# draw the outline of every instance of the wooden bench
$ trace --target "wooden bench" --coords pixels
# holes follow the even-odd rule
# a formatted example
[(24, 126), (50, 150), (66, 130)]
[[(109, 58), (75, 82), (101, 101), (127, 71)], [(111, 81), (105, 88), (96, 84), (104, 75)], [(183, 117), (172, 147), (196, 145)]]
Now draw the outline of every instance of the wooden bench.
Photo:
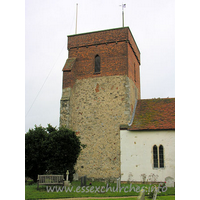
[(64, 186), (64, 176), (62, 175), (38, 175), (37, 184), (37, 189), (39, 189), (39, 185), (60, 185)]

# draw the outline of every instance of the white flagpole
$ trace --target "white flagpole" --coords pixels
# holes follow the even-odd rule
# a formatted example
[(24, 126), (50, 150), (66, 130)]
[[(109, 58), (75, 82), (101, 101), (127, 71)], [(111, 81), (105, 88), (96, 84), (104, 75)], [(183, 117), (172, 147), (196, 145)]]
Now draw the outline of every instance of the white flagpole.
[(122, 6), (122, 27), (124, 27), (124, 9), (126, 5), (126, 4), (121, 3), (123, 4), (119, 6)]
[(78, 12), (78, 2), (76, 5), (76, 23), (75, 30), (75, 34), (77, 34), (77, 24)]

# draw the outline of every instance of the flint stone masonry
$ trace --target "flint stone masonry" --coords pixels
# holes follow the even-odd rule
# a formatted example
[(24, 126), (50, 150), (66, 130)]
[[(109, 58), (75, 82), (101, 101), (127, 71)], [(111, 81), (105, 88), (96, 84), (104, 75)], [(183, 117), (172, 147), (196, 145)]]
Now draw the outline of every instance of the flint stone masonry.
[[(135, 93), (130, 91), (129, 87), (135, 88), (133, 81), (124, 76), (112, 76), (110, 77), (93, 78), (81, 80), (77, 80), (75, 85), (71, 90), (71, 96), (66, 101), (64, 95), (61, 101), (61, 125), (68, 125), (69, 128), (75, 130), (77, 134), (81, 137), (81, 142), (87, 145), (79, 157), (77, 167), (77, 173), (81, 176), (86, 173), (88, 177), (100, 178), (101, 173), (105, 178), (120, 177), (120, 143), (119, 124), (128, 124), (132, 113), (131, 109), (131, 105), (134, 104)], [(70, 94), (65, 91), (62, 94)], [(81, 168), (82, 165), (85, 168)]]
[[(75, 168), (77, 173), (81, 176), (87, 175), (88, 178), (100, 179), (104, 178), (111, 179), (115, 179), (121, 176), (120, 171), (120, 124), (129, 124), (135, 103), (135, 99), (140, 99), (140, 79), (139, 77), (140, 53), (131, 33), (129, 27), (122, 28), (83, 34), (68, 36), (68, 49), (69, 55), (63, 69), (63, 85), (62, 96), (60, 104), (60, 126), (65, 125), (70, 129), (74, 130), (81, 140), (82, 144), (88, 145), (81, 153), (79, 157)], [(100, 55), (100, 72), (95, 74), (95, 56)]]

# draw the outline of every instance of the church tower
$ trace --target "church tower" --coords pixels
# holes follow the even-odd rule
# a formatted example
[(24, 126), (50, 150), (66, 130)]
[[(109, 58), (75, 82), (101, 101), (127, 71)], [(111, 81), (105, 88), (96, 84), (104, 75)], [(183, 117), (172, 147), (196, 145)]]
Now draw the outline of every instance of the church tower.
[(60, 126), (64, 125), (73, 130), (81, 139), (81, 143), (88, 145), (82, 152), (79, 157), (76, 166), (76, 171), (79, 176), (87, 175), (87, 177), (96, 179), (109, 178), (111, 179), (120, 177), (120, 125), (129, 123), (132, 115), (136, 99), (140, 99), (140, 52), (129, 28), (128, 27), (119, 28), (81, 34), (72, 35), (68, 36), (68, 58), (63, 69), (63, 81), (62, 96), (60, 104)]

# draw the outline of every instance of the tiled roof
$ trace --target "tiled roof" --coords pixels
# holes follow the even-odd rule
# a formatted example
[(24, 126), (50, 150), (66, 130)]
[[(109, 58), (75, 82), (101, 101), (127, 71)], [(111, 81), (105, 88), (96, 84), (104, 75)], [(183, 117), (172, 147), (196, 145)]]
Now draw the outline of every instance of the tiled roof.
[(70, 58), (67, 59), (65, 64), (63, 68), (63, 71), (71, 71), (72, 68), (76, 60), (76, 58), (74, 57)]
[(135, 114), (134, 119), (132, 125), (127, 129), (130, 130), (150, 130), (171, 129), (175, 129), (175, 98), (165, 98), (163, 99), (142, 99), (137, 101), (137, 105)]

